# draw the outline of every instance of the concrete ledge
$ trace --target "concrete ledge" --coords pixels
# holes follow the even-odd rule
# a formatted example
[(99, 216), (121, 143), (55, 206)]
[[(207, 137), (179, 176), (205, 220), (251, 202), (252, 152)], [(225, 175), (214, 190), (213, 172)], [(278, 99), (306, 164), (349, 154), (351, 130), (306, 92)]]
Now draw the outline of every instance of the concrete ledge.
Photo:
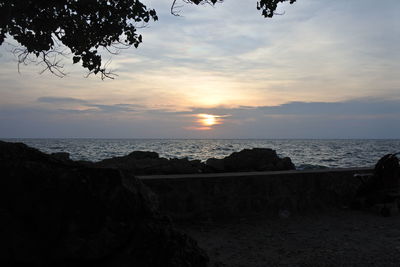
[(207, 219), (211, 218), (220, 219), (252, 215), (265, 216), (276, 216), (281, 213), (288, 214), (295, 214), (325, 210), (349, 205), (360, 183), (359, 179), (353, 176), (357, 173), (373, 173), (372, 168), (353, 168), (349, 169), (331, 169), (296, 171), (254, 172), (172, 175), (137, 176), (158, 195), (161, 210), (176, 220), (199, 219)]

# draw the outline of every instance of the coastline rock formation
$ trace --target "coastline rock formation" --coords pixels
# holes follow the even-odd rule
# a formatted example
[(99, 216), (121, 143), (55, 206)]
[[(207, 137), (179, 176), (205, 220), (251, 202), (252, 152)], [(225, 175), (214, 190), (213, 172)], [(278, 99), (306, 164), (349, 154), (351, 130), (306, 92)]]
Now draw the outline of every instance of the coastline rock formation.
[(0, 264), (4, 266), (108, 266), (118, 267), (127, 266), (159, 267), (163, 266), (186, 267), (200, 267), (207, 266), (208, 258), (204, 251), (199, 248), (194, 240), (186, 235), (174, 230), (169, 220), (159, 214), (154, 194), (137, 179), (128, 173), (114, 169), (88, 167), (66, 159), (64, 154), (61, 159), (44, 153), (20, 143), (9, 143), (0, 141), (0, 165), (2, 173), (0, 183)]
[(142, 151), (135, 151), (125, 156), (112, 158), (93, 163), (93, 166), (104, 168), (113, 168), (128, 171), (136, 175), (179, 174), (207, 173), (226, 172), (266, 171), (294, 170), (295, 166), (288, 157), (283, 158), (279, 158), (275, 150), (267, 148), (255, 148), (251, 149), (245, 149), (239, 152), (235, 152), (222, 159), (209, 158), (204, 164), (199, 160), (188, 160), (187, 158), (177, 159), (178, 158), (170, 159), (160, 157), (156, 152)]
[(71, 161), (70, 156), (70, 154), (66, 152), (57, 152), (55, 153), (51, 153), (50, 155), (55, 158), (61, 161)]
[(212, 172), (233, 172), (256, 171), (270, 171), (293, 170), (296, 168), (289, 157), (279, 158), (275, 150), (267, 148), (254, 148), (252, 149), (245, 149), (239, 152), (235, 152), (228, 156), (222, 159), (218, 159), (212, 158), (207, 160), (206, 164)]
[(169, 174), (176, 174), (199, 173), (203, 172), (205, 165), (198, 160), (189, 160), (186, 158), (181, 159), (173, 158), (175, 159), (160, 158), (157, 152), (139, 151), (133, 151), (133, 152), (125, 156), (107, 159), (94, 163), (94, 166), (99, 167), (114, 168), (128, 171), (137, 175)]

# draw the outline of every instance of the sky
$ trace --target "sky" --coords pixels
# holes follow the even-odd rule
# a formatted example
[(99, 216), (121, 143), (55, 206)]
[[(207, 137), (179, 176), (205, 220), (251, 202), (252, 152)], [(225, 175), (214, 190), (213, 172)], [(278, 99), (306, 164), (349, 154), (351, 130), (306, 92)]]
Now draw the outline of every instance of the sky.
[(66, 77), (60, 78), (48, 73), (39, 74), (41, 68), (33, 64), (19, 68), (8, 44), (0, 46), (0, 138), (191, 138), (400, 138), (400, 0), (339, 0), (335, 1), (315, 0), (299, 0), (292, 5), (280, 4), (277, 17), (265, 20), (256, 8), (256, 0), (227, 0), (214, 6), (182, 4), (178, 16), (170, 15), (171, 0), (143, 0), (148, 7), (156, 9), (160, 20), (138, 30), (143, 36), (143, 43), (138, 47), (120, 51), (118, 55), (104, 54), (104, 61), (110, 60), (110, 67), (118, 76), (113, 80), (102, 80), (95, 76), (87, 77), (84, 69), (71, 63), (71, 58), (64, 59)]

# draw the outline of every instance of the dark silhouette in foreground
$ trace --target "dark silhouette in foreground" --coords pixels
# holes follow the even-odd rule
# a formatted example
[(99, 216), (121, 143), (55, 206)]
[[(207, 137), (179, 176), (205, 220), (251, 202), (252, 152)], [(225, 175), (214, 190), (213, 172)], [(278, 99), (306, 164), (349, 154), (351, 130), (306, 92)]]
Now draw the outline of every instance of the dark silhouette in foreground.
[(296, 168), (289, 157), (279, 158), (276, 151), (268, 148), (254, 148), (252, 149), (244, 149), (239, 152), (235, 152), (228, 156), (222, 159), (211, 158), (206, 161), (206, 165), (210, 168), (217, 172), (232, 172), (255, 171), (272, 171), (293, 170)]
[[(0, 266), (94, 266), (185, 267), (197, 267), (208, 266), (208, 257), (194, 240), (174, 229), (169, 219), (160, 214), (155, 195), (137, 179), (132, 174), (133, 172), (123, 168), (97, 168), (94, 163), (70, 161), (66, 153), (46, 154), (20, 143), (9, 143), (0, 141), (0, 169), (1, 173), (0, 186)], [(282, 202), (282, 196), (293, 198), (290, 194), (294, 193), (305, 197), (309, 203), (319, 206), (317, 202), (326, 199), (327, 203), (340, 203), (339, 193), (353, 192), (352, 187), (360, 182), (353, 177), (353, 182), (343, 179), (334, 182), (331, 175), (318, 178), (309, 178), (307, 173), (303, 173), (303, 178), (283, 178), (278, 181), (281, 185), (268, 192), (261, 188), (263, 200), (254, 204), (266, 205), (272, 199), (264, 194), (275, 195), (277, 202), (271, 206), (270, 212), (277, 207), (290, 208), (292, 204), (298, 206), (298, 202), (288, 203)], [(379, 161), (375, 169), (375, 177), (388, 177), (383, 188), (395, 189), (399, 179), (399, 163), (397, 157), (390, 155)], [(260, 232), (266, 232), (271, 222), (263, 222), (252, 232), (252, 226), (240, 223), (241, 231), (257, 233), (251, 238), (260, 242)], [(275, 155), (271, 150), (254, 149), (235, 153), (225, 159), (231, 160), (241, 155)], [(239, 184), (239, 189), (252, 197), (257, 184), (251, 179)], [(248, 242), (241, 240), (236, 254), (248, 247), (246, 260), (255, 258), (254, 250), (247, 246)], [(297, 230), (304, 236), (301, 240), (307, 240), (309, 233), (316, 233), (307, 223), (302, 223)], [(133, 152), (135, 158), (158, 158), (158, 154), (151, 152)], [(271, 250), (271, 237), (266, 237), (263, 243), (272, 260), (277, 254)], [(295, 217), (285, 213), (279, 213), (280, 217), (296, 224)], [(346, 216), (356, 216), (357, 212), (346, 209)], [(334, 235), (350, 232), (345, 224), (346, 229), (337, 231)], [(341, 238), (340, 246), (346, 246), (345, 242), (350, 236)], [(296, 179), (298, 186), (294, 187), (290, 179)], [(282, 243), (281, 235), (277, 237), (277, 245)], [(398, 266), (395, 260), (386, 266)], [(309, 192), (312, 184), (318, 191)], [(215, 191), (209, 195), (213, 198), (219, 192)], [(201, 231), (196, 233), (201, 238), (205, 234)], [(312, 238), (321, 239), (319, 234), (314, 234)], [(214, 247), (213, 238), (206, 237)], [(306, 258), (310, 255), (314, 256), (314, 252), (307, 252)], [(203, 187), (206, 192), (214, 187)], [(330, 242), (329, 248), (337, 245)], [(327, 254), (321, 252), (321, 259)], [(225, 186), (219, 191), (228, 190)], [(378, 222), (371, 228), (376, 229)], [(323, 192), (332, 192), (331, 196)], [(237, 194), (231, 194), (234, 199)], [(214, 201), (213, 204), (222, 205)], [(292, 261), (298, 258), (293, 256)], [(321, 225), (320, 230), (325, 231)]]
[(129, 174), (113, 169), (86, 167), (80, 164), (43, 153), (20, 143), (8, 143), (0, 141), (0, 262), (0, 266), (111, 266), (172, 267), (207, 266), (208, 257), (197, 245), (195, 241), (186, 235), (174, 230), (169, 220), (159, 214), (155, 195), (137, 179)]
[(377, 204), (383, 204), (381, 210), (381, 214), (386, 217), (391, 215), (389, 204), (396, 204), (400, 209), (400, 167), (399, 160), (396, 155), (400, 153), (395, 154), (388, 154), (382, 157), (376, 164), (372, 175), (365, 176), (359, 176), (362, 183), (357, 192), (355, 201), (352, 205), (356, 208), (360, 208), (364, 207), (369, 208)]
[(265, 148), (254, 148), (252, 149), (245, 149), (239, 152), (235, 152), (225, 158), (221, 159), (210, 158), (204, 163), (199, 160), (190, 160), (186, 158), (178, 159), (177, 158), (169, 159), (161, 157), (155, 152), (141, 151), (135, 151), (125, 156), (112, 158), (89, 164), (98, 167), (115, 168), (125, 170), (137, 175), (172, 174), (185, 174), (206, 173), (229, 172), (264, 171), (271, 171), (294, 170), (295, 166), (288, 157), (280, 158), (273, 149)]

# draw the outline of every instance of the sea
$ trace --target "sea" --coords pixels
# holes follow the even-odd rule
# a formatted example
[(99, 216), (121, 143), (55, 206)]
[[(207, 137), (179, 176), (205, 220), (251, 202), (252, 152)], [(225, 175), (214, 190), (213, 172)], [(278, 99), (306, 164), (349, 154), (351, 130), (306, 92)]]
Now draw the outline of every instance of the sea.
[(80, 139), (71, 138), (67, 139), (29, 139), (1, 139), (12, 142), (21, 142), (47, 153), (62, 152), (68, 152), (73, 160), (99, 161), (106, 158), (126, 155), (134, 151), (153, 151), (166, 158), (187, 158), (191, 160), (196, 159), (205, 161), (209, 158), (222, 158), (247, 148), (270, 148), (275, 150), (280, 157), (290, 157), (297, 169), (341, 168), (360, 167), (372, 167), (383, 155), (400, 152), (400, 139), (381, 140), (349, 139), (331, 140), (321, 139), (92, 139), (88, 138)]

